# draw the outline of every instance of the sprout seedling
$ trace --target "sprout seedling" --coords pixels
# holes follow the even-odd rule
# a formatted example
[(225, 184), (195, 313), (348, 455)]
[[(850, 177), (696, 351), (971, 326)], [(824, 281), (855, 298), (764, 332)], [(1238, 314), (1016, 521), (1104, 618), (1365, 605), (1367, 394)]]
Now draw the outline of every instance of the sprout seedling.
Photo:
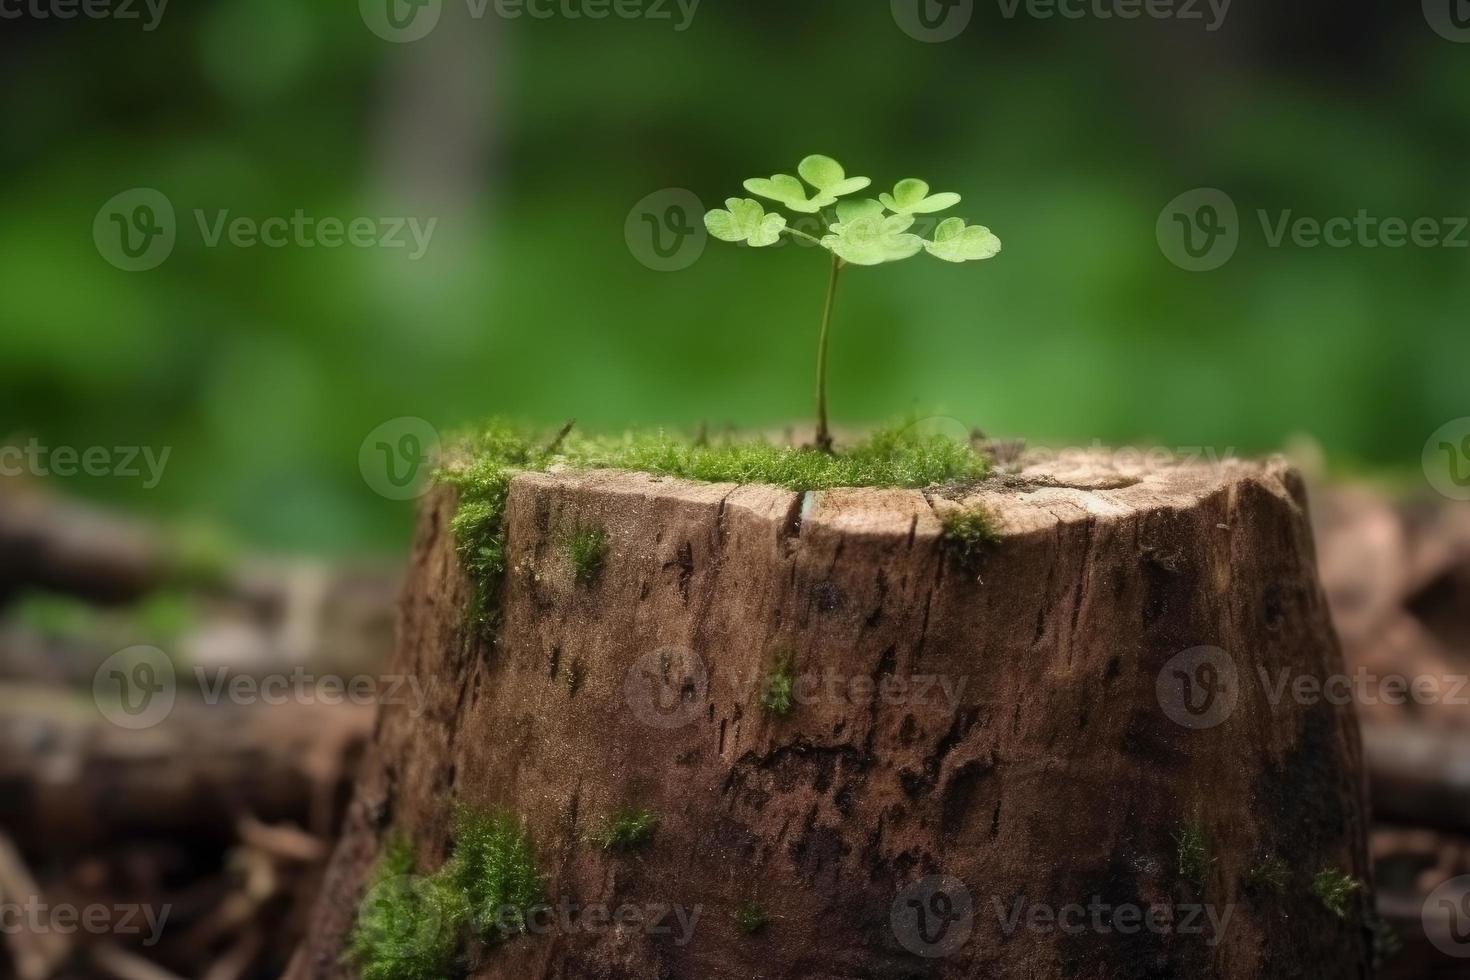
[(869, 177), (848, 177), (844, 168), (830, 156), (807, 156), (797, 168), (801, 179), (785, 174), (746, 180), (743, 187), (753, 195), (775, 201), (793, 213), (815, 216), (822, 234), (813, 236), (792, 226), (784, 214), (767, 211), (763, 204), (752, 198), (728, 198), (725, 208), (708, 211), (704, 220), (711, 235), (723, 241), (764, 247), (776, 244), (784, 233), (831, 252), (831, 269), (819, 336), (816, 397), (817, 407), (817, 447), (830, 453), (832, 447), (826, 404), (826, 381), (829, 332), (839, 275), (846, 265), (874, 266), (912, 257), (922, 251), (945, 261), (957, 263), (991, 258), (1001, 250), (1001, 241), (984, 226), (971, 226), (961, 217), (948, 217), (938, 224), (930, 241), (910, 231), (919, 216), (945, 211), (961, 201), (960, 195), (950, 192), (931, 193), (926, 181), (908, 177), (874, 199), (849, 197), (871, 186)]

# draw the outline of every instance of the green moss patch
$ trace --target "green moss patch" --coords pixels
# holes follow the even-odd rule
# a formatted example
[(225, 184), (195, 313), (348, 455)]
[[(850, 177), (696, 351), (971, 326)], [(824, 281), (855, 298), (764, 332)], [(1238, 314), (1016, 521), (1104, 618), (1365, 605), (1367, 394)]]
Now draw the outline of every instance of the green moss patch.
[(650, 839), (658, 823), (658, 818), (645, 808), (624, 807), (611, 813), (600, 829), (592, 834), (589, 839), (598, 846), (609, 851), (627, 851), (639, 846)]
[(563, 546), (574, 573), (575, 580), (580, 584), (589, 584), (597, 577), (604, 563), (608, 550), (608, 536), (601, 528), (581, 528), (566, 536)]
[(347, 958), (357, 966), (363, 980), (441, 980), (448, 975), (460, 948), (468, 907), (462, 896), (442, 876), (419, 877), (410, 844), (400, 839), (391, 841), (369, 881), (348, 946)]
[(451, 525), (460, 557), (477, 590), (469, 614), (471, 625), (484, 630), (494, 626), (497, 592), (506, 568), (504, 510), (511, 480), (517, 473), (559, 466), (575, 469), (619, 469), (701, 481), (775, 485), (797, 492), (864, 486), (918, 488), (975, 481), (988, 474), (988, 460), (969, 446), (940, 435), (922, 433), (915, 426), (880, 431), (852, 446), (833, 453), (754, 440), (694, 441), (660, 432), (604, 437), (564, 432), (552, 438), (496, 421), (460, 440), (438, 477), (459, 490), (459, 507)]
[(469, 939), (493, 945), (525, 930), (528, 914), (544, 900), (542, 877), (524, 827), (510, 815), (500, 811), (485, 813), (464, 809), (457, 815), (454, 853), (443, 866), (429, 875), (419, 873), (410, 845), (401, 839), (391, 839), (370, 880), (349, 943), (347, 956), (358, 968), (363, 980), (441, 980), (448, 975)]
[(751, 901), (742, 904), (734, 913), (735, 926), (741, 934), (748, 936), (753, 935), (763, 930), (769, 922), (769, 916), (757, 902)]
[(942, 540), (963, 565), (972, 566), (976, 563), (987, 548), (1000, 540), (998, 521), (989, 510), (977, 504), (966, 508), (951, 511), (941, 516)]
[(1247, 882), (1250, 886), (1280, 895), (1285, 893), (1290, 882), (1290, 868), (1284, 860), (1275, 855), (1268, 855), (1251, 869), (1247, 877)]
[(794, 685), (795, 681), (791, 658), (787, 655), (780, 655), (771, 671), (763, 678), (761, 700), (761, 704), (767, 711), (780, 716), (788, 714), (794, 706)]
[(529, 838), (523, 825), (505, 812), (479, 813), (467, 809), (460, 812), (456, 826), (454, 855), (442, 871), (449, 881), (465, 897), (473, 926), (478, 934), (487, 939), (503, 938), (525, 931), (527, 914), (544, 899), (542, 879)]
[(1203, 888), (1209, 869), (1214, 862), (1211, 856), (1207, 837), (1202, 825), (1196, 821), (1180, 827), (1174, 836), (1177, 850), (1177, 863), (1179, 876), (1199, 888)]
[(1364, 887), (1362, 882), (1335, 868), (1327, 868), (1320, 871), (1314, 876), (1311, 886), (1311, 893), (1319, 899), (1326, 908), (1339, 918), (1345, 918), (1348, 910), (1348, 904), (1354, 894)]

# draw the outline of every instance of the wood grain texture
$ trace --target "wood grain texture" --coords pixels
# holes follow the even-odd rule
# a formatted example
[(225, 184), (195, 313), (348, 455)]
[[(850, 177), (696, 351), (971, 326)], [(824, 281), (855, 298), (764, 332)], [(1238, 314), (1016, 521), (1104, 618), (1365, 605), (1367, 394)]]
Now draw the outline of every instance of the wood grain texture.
[[(1281, 461), (1124, 471), (1102, 456), (1031, 467), (963, 491), (844, 490), (802, 495), (767, 487), (701, 484), (615, 472), (528, 474), (514, 480), (508, 504), (509, 570), (500, 594), (504, 620), (492, 643), (463, 633), (468, 591), (447, 530), (455, 502), (446, 490), (429, 497), (415, 542), (394, 669), (418, 676), (429, 691), (427, 712), (383, 711), (309, 936), (290, 977), (351, 977), (339, 959), (366, 876), (391, 829), (408, 834), (428, 867), (449, 854), (451, 805), (504, 806), (527, 820), (555, 903), (678, 907), (698, 916), (690, 934), (575, 922), (468, 955), (463, 972), (478, 978), (1188, 978), (1367, 978), (1366, 890), (1340, 919), (1310, 895), (1311, 876), (1327, 867), (1367, 880), (1361, 753), (1352, 708), (1273, 697), (1259, 674), (1322, 677), (1343, 670), (1317, 578), (1301, 482)], [(1236, 673), (1234, 707), (1211, 728), (1176, 723), (1162, 704), (1180, 654), (1203, 645), (1224, 651)], [(997, 515), (1003, 536), (974, 566), (961, 564), (942, 541), (941, 514), (980, 501)], [(609, 812), (624, 805), (647, 806), (661, 821), (651, 842), (631, 853), (608, 853), (585, 842)], [(609, 533), (607, 562), (591, 585), (578, 584), (558, 542), (568, 529), (595, 524)], [(759, 678), (784, 654), (798, 677), (797, 706), (783, 717), (761, 708)], [(1096, 926), (1067, 909), (1103, 906), (1173, 916), (1170, 928)], [(1188, 827), (1209, 850), (1198, 881), (1181, 869), (1178, 840)], [(1280, 894), (1251, 880), (1251, 871), (1273, 855), (1290, 870)], [(764, 930), (745, 936), (734, 912), (751, 901), (770, 917)], [(957, 899), (970, 912), (930, 930)], [(1062, 929), (1031, 908), (1072, 916)], [(1206, 905), (1223, 927), (1214, 930), (1193, 907)]]

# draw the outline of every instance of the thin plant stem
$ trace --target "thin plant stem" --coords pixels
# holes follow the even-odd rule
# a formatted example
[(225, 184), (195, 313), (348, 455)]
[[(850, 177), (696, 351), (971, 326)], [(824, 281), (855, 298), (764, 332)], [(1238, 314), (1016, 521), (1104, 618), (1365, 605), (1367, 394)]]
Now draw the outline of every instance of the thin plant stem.
[(831, 454), (833, 446), (828, 424), (826, 393), (827, 366), (830, 326), (839, 276), (843, 263), (835, 253), (832, 257), (831, 271), (824, 309), (819, 339), (817, 386), (816, 396), (818, 420), (816, 438), (817, 449)]
[(804, 239), (812, 244), (820, 246), (821, 243), (819, 239), (809, 234), (792, 227), (788, 226), (780, 230), (784, 233)]

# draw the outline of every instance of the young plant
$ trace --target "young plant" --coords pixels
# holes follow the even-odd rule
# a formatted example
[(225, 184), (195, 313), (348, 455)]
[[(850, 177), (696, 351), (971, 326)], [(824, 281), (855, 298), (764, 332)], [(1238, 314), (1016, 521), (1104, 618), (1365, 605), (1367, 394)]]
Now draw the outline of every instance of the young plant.
[(753, 195), (777, 202), (790, 212), (812, 216), (819, 234), (813, 235), (794, 227), (786, 216), (778, 212), (768, 213), (764, 205), (753, 198), (729, 198), (724, 209), (712, 209), (704, 218), (710, 234), (723, 241), (764, 247), (776, 244), (784, 234), (822, 248), (831, 254), (830, 274), (818, 341), (816, 397), (818, 448), (830, 453), (832, 446), (827, 413), (827, 361), (830, 327), (839, 275), (847, 265), (874, 266), (909, 258), (923, 251), (942, 260), (956, 263), (987, 259), (1001, 251), (1001, 241), (984, 226), (969, 226), (962, 217), (949, 217), (939, 223), (929, 241), (910, 231), (919, 216), (942, 212), (960, 203), (960, 195), (950, 192), (932, 193), (926, 181), (907, 177), (876, 198), (850, 198), (872, 184), (868, 177), (849, 177), (841, 164), (829, 157), (814, 154), (802, 160), (797, 169), (801, 179), (785, 174), (746, 180), (743, 187)]

